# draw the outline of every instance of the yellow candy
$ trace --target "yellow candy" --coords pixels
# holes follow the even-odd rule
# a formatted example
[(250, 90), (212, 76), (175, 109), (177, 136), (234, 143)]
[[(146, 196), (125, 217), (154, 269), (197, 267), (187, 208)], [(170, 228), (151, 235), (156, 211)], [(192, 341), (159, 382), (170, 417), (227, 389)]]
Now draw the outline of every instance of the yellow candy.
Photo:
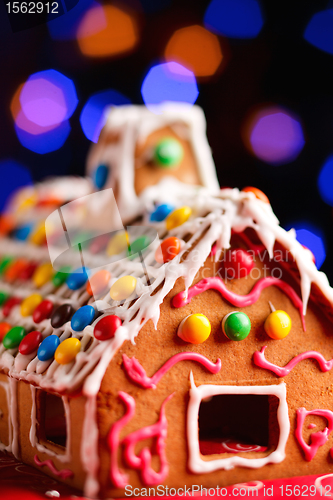
[(23, 195), (21, 201), (19, 198), (19, 202), (18, 209), (19, 211), (23, 211), (33, 207), (37, 202), (37, 195), (36, 193), (33, 193), (29, 196), (24, 198), (24, 196)]
[(36, 287), (40, 287), (47, 283), (49, 281), (50, 281), (53, 275), (53, 268), (51, 263), (45, 263), (38, 266), (33, 275), (33, 281), (36, 286)]
[(120, 254), (121, 253), (127, 249), (129, 245), (128, 233), (125, 231), (121, 231), (111, 238), (108, 244), (106, 249), (107, 255), (111, 256)]
[(113, 300), (117, 301), (121, 301), (126, 299), (135, 291), (137, 281), (135, 277), (129, 276), (125, 276), (118, 279), (112, 286), (110, 290), (110, 295)]
[(21, 315), (24, 317), (32, 315), (36, 307), (43, 301), (43, 297), (39, 294), (36, 293), (29, 296), (22, 301), (20, 308)]
[(30, 237), (30, 242), (31, 242), (36, 245), (42, 245), (44, 244), (46, 239), (45, 224), (43, 221), (42, 223), (38, 224), (35, 230)]
[(81, 343), (78, 339), (74, 338), (68, 338), (62, 342), (57, 348), (54, 355), (55, 359), (59, 364), (64, 365), (69, 363), (74, 360), (76, 356), (80, 351), (81, 347)]
[(191, 208), (187, 206), (184, 206), (177, 209), (170, 213), (166, 219), (166, 226), (167, 230), (170, 230), (179, 226), (186, 222), (189, 218), (191, 216), (192, 212)]
[(281, 310), (275, 310), (268, 316), (265, 322), (264, 326), (265, 332), (266, 330), (267, 335), (273, 339), (282, 339), (286, 337), (290, 331), (291, 327), (291, 319), (289, 315), (285, 311)]
[(195, 344), (200, 344), (204, 342), (209, 336), (211, 332), (211, 325), (208, 319), (205, 315), (201, 314), (193, 314), (186, 317), (179, 325), (177, 334), (183, 341)]

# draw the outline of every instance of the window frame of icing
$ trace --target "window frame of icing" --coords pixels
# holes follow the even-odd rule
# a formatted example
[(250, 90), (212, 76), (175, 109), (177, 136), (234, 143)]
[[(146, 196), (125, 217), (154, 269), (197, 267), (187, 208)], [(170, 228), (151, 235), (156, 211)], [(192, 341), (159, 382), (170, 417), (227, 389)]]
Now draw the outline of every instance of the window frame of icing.
[[(285, 457), (285, 448), (288, 440), (290, 429), (290, 425), (286, 395), (286, 384), (283, 382), (277, 385), (257, 386), (244, 386), (202, 385), (196, 386), (192, 371), (190, 377), (191, 383), (190, 396), (187, 414), (187, 436), (189, 456), (188, 461), (188, 467), (192, 473), (207, 473), (222, 469), (229, 470), (237, 466), (252, 468), (259, 468), (270, 463), (279, 463), (283, 461)], [(199, 410), (201, 401), (206, 398), (225, 394), (236, 395), (261, 395), (276, 396), (279, 400), (279, 404), (277, 410), (277, 420), (279, 427), (279, 438), (277, 446), (275, 450), (265, 457), (257, 458), (248, 458), (235, 455), (227, 458), (220, 458), (207, 461), (202, 459), (199, 444)]]
[(43, 418), (42, 413), (43, 411), (41, 407), (42, 403), (42, 399), (48, 391), (31, 386), (32, 405), (30, 434), (29, 435), (31, 444), (38, 452), (45, 453), (55, 458), (61, 462), (70, 462), (71, 458), (71, 443), (70, 406), (68, 397), (52, 393), (54, 395), (62, 399), (66, 421), (66, 444), (64, 447), (60, 445), (48, 440), (41, 435), (43, 434), (39, 429)]
[[(10, 410), (11, 406), (11, 394), (10, 389), (9, 382), (7, 382), (0, 380), (0, 387), (2, 387), (5, 393), (6, 397), (6, 401), (8, 416), (7, 424), (8, 428), (8, 445), (6, 445), (0, 438), (0, 451), (7, 451), (12, 452), (13, 432), (11, 414)], [(1, 413), (2, 412), (2, 408), (0, 408)]]

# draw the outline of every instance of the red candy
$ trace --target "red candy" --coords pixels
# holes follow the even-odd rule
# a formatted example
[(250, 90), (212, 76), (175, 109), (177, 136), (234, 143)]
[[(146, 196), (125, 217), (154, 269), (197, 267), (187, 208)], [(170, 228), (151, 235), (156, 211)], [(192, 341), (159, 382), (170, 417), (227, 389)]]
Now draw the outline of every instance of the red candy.
[(226, 276), (230, 279), (246, 277), (250, 273), (254, 266), (254, 262), (252, 256), (246, 251), (242, 249), (234, 249), (225, 253), (223, 263)]
[(269, 204), (270, 203), (268, 197), (259, 189), (255, 187), (249, 186), (242, 189), (243, 192), (252, 192), (255, 196), (258, 199), (264, 202)]
[(3, 306), (3, 315), (4, 317), (8, 317), (13, 307), (14, 307), (22, 302), (22, 299), (17, 297), (11, 297), (6, 300)]
[(18, 279), (25, 281), (29, 280), (32, 276), (34, 273), (38, 265), (38, 263), (36, 262), (28, 262), (25, 268), (24, 267), (18, 275)]
[(178, 237), (169, 237), (164, 240), (158, 248), (155, 253), (155, 260), (159, 263), (166, 263), (174, 259), (181, 249), (181, 243)]
[(53, 310), (53, 304), (51, 301), (47, 300), (43, 300), (35, 309), (33, 313), (33, 321), (38, 324), (39, 323), (46, 319), (50, 318)]
[(33, 331), (24, 337), (19, 346), (19, 351), (22, 355), (26, 355), (30, 354), (35, 351), (38, 347), (42, 339), (42, 335), (41, 332), (37, 331)]
[(101, 341), (108, 340), (114, 337), (115, 333), (118, 328), (122, 323), (121, 319), (115, 315), (109, 315), (101, 318), (95, 326), (94, 329), (94, 335), (96, 339)]

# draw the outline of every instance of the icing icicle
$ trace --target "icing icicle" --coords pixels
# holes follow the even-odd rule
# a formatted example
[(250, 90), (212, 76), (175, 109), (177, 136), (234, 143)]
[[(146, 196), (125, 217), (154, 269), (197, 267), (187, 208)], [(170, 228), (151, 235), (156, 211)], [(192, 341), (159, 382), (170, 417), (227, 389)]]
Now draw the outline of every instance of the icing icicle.
[(129, 358), (123, 353), (123, 361), (126, 372), (131, 381), (146, 389), (150, 388), (155, 389), (158, 383), (165, 374), (178, 362), (187, 360), (196, 361), (203, 365), (208, 370), (212, 373), (215, 374), (219, 372), (221, 368), (221, 360), (217, 359), (216, 364), (213, 363), (201, 354), (193, 352), (182, 352), (172, 356), (152, 377), (148, 377), (145, 370), (135, 357)]
[(254, 353), (253, 358), (254, 364), (261, 368), (266, 369), (271, 371), (280, 377), (283, 377), (289, 374), (292, 369), (301, 361), (307, 359), (313, 359), (317, 360), (321, 371), (326, 372), (331, 370), (333, 366), (333, 359), (326, 361), (322, 355), (316, 351), (307, 351), (300, 354), (294, 357), (288, 364), (283, 367), (274, 364), (266, 360), (264, 352), (267, 346), (263, 346), (261, 350)]
[(69, 469), (67, 469), (57, 470), (51, 459), (46, 460), (42, 462), (42, 460), (41, 462), (36, 454), (34, 457), (34, 461), (36, 465), (40, 467), (47, 466), (52, 473), (62, 479), (66, 479), (73, 476), (75, 474)]
[[(307, 461), (311, 461), (316, 454), (319, 447), (324, 445), (327, 442), (329, 434), (333, 431), (333, 412), (329, 410), (319, 409), (308, 411), (304, 408), (299, 408), (297, 411), (297, 425), (295, 433), (295, 437), (303, 450)], [(326, 418), (329, 424), (324, 430), (312, 433), (310, 437), (310, 446), (304, 440), (302, 434), (303, 425), (307, 415), (317, 415)]]
[(257, 281), (250, 293), (242, 296), (228, 290), (222, 279), (218, 277), (211, 277), (203, 279), (189, 289), (188, 292), (181, 292), (174, 296), (172, 303), (174, 307), (178, 308), (186, 305), (190, 303), (192, 298), (201, 293), (210, 289), (214, 289), (221, 293), (224, 299), (228, 300), (232, 304), (238, 307), (245, 307), (251, 305), (257, 301), (261, 294), (262, 290), (270, 286), (276, 286), (282, 290), (290, 299), (299, 311), (304, 332), (306, 330), (303, 312), (303, 305), (301, 300), (291, 286), (282, 280), (274, 277), (266, 277)]

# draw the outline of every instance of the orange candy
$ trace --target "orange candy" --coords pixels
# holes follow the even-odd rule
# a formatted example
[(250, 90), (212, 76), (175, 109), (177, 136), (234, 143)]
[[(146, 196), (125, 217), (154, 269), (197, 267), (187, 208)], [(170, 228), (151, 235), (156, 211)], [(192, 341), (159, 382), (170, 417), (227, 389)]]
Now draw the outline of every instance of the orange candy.
[(4, 337), (12, 327), (13, 326), (6, 322), (0, 322), (0, 340), (1, 342)]
[(9, 232), (13, 230), (15, 226), (15, 223), (13, 217), (9, 214), (3, 214), (0, 218), (0, 235), (2, 236), (6, 236)]
[(16, 280), (22, 272), (27, 266), (29, 262), (25, 259), (18, 259), (8, 266), (4, 274), (5, 278), (8, 282), (12, 282)]
[(252, 192), (256, 197), (257, 198), (264, 202), (269, 204), (270, 203), (268, 198), (260, 189), (253, 187), (250, 186), (243, 188), (242, 192)]
[(163, 264), (172, 260), (178, 255), (181, 249), (181, 243), (178, 237), (169, 237), (164, 240), (158, 248), (155, 253), (155, 260), (159, 263)]
[(100, 270), (91, 277), (88, 281), (86, 287), (87, 292), (90, 296), (102, 294), (101, 293), (108, 288), (108, 284), (110, 280), (111, 276), (110, 272), (106, 270)]

